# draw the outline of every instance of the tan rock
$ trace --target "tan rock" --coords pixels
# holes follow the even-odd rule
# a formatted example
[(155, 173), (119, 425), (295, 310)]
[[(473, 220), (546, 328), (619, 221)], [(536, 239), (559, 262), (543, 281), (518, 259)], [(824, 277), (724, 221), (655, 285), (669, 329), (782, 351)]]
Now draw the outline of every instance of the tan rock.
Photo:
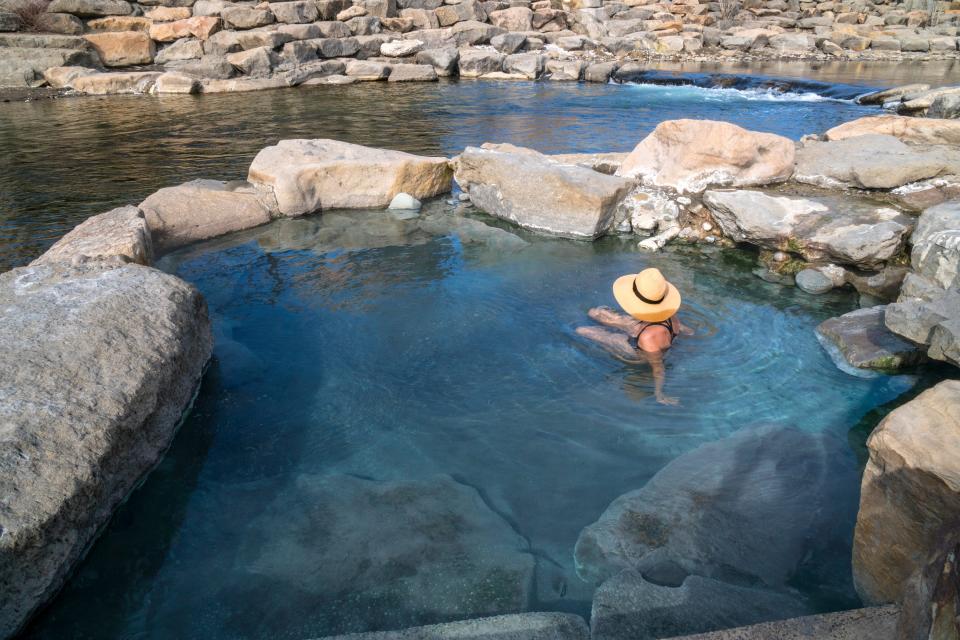
[(244, 92), (277, 89), (291, 86), (289, 79), (286, 75), (278, 74), (271, 77), (257, 78), (210, 79), (202, 82), (200, 93), (221, 93)]
[(87, 21), (87, 28), (95, 32), (113, 32), (136, 31), (147, 33), (149, 31), (152, 23), (149, 19), (141, 17), (127, 16), (110, 16)]
[(145, 17), (155, 22), (168, 22), (186, 19), (191, 17), (192, 13), (190, 7), (173, 7), (157, 6), (145, 12)]
[(259, 191), (246, 183), (227, 183), (211, 180), (195, 180), (178, 186), (161, 189), (147, 198), (140, 206), (151, 231), (155, 248), (158, 253), (164, 253), (189, 243), (264, 224), (271, 220), (271, 206)]
[(418, 199), (428, 198), (449, 191), (451, 187), (451, 172), (446, 158), (418, 156), (398, 151), (371, 148), (328, 139), (310, 140), (297, 139), (282, 141), (259, 152), (250, 167), (248, 178), (252, 183), (273, 189), (280, 213), (289, 217), (334, 208), (385, 208), (398, 193), (405, 192)]
[(44, 78), (49, 86), (56, 89), (70, 87), (74, 80), (81, 77), (98, 73), (98, 71), (84, 67), (76, 66), (60, 66), (49, 68), (43, 72)]
[(150, 37), (159, 42), (171, 42), (179, 39), (193, 36), (201, 40), (205, 40), (214, 33), (220, 30), (221, 22), (219, 18), (210, 16), (199, 16), (170, 22), (153, 23), (149, 31)]
[(90, 34), (84, 36), (95, 48), (105, 66), (112, 67), (119, 67), (152, 63), (155, 53), (155, 47), (153, 42), (147, 34), (139, 31), (121, 31)]
[(143, 213), (134, 206), (125, 206), (89, 218), (69, 232), (32, 263), (33, 265), (57, 262), (75, 263), (89, 259), (106, 258), (118, 256), (125, 261), (149, 266), (152, 260), (152, 245), (150, 233)]
[(153, 88), (153, 92), (159, 94), (194, 94), (199, 92), (201, 84), (198, 79), (182, 74), (174, 72), (168, 72), (161, 75), (157, 80)]
[(870, 134), (890, 135), (908, 143), (923, 144), (939, 144), (960, 145), (960, 120), (929, 118), (922, 118), (894, 115), (881, 115), (862, 118), (839, 125), (827, 131), (825, 135), (828, 140), (838, 140)]
[(942, 543), (947, 528), (956, 525), (960, 510), (960, 381), (947, 380), (890, 413), (875, 430), (868, 440), (870, 458), (863, 475), (860, 504), (854, 540), (853, 559), (854, 580), (859, 594), (865, 603), (899, 602), (908, 579)]
[(74, 90), (90, 95), (138, 94), (147, 93), (151, 91), (157, 79), (163, 74), (159, 72), (116, 72), (114, 73), (98, 73), (79, 77), (73, 80), (71, 85)]
[(649, 186), (668, 187), (681, 192), (701, 192), (710, 186), (755, 186), (785, 181), (792, 175), (795, 152), (794, 143), (789, 139), (773, 134), (748, 131), (731, 123), (703, 120), (674, 120), (663, 122), (633, 150), (623, 163), (617, 175), (639, 179)]
[(535, 151), (506, 144), (485, 144), (483, 148), (467, 147), (457, 159), (455, 177), (457, 183), (469, 193), (473, 204), (491, 215), (507, 220), (525, 228), (567, 237), (590, 240), (606, 233), (613, 219), (615, 208), (627, 193), (632, 183), (626, 179), (603, 174), (579, 165), (561, 163)]

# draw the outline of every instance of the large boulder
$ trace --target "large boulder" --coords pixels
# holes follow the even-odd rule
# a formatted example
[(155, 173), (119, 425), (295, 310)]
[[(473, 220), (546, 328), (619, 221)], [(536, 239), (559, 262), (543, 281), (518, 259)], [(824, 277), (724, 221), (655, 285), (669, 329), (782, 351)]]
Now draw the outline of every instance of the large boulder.
[(87, 34), (85, 38), (93, 45), (105, 66), (112, 67), (119, 67), (149, 64), (153, 62), (155, 51), (155, 44), (148, 34), (140, 31), (123, 31), (119, 32), (108, 32)]
[(844, 123), (829, 130), (824, 134), (827, 140), (839, 140), (871, 134), (889, 135), (907, 143), (940, 145), (945, 144), (960, 145), (960, 121), (947, 119), (923, 118), (887, 114), (878, 116), (871, 116)]
[(38, 48), (2, 47), (0, 58), (0, 88), (14, 87), (19, 88), (40, 86), (44, 81), (43, 74), (48, 68), (77, 65), (87, 67), (99, 66), (100, 60), (96, 52), (69, 48)]
[(827, 188), (891, 189), (922, 180), (960, 173), (960, 148), (944, 146), (911, 146), (890, 135), (867, 134), (854, 137), (822, 142), (816, 141), (806, 142), (797, 152), (797, 163), (794, 180)]
[(90, 95), (139, 94), (149, 93), (162, 73), (158, 72), (115, 72), (111, 73), (96, 73), (75, 77), (69, 85), (78, 92)]
[(143, 214), (137, 207), (125, 206), (89, 218), (73, 229), (31, 264), (41, 264), (55, 262), (75, 262), (93, 259), (119, 257), (125, 261), (146, 265), (151, 264), (153, 256), (151, 233)]
[(731, 187), (754, 186), (786, 181), (793, 173), (794, 143), (788, 139), (774, 134), (753, 132), (729, 123), (704, 120), (684, 120), (664, 121), (631, 152), (616, 175), (640, 179), (647, 186), (671, 188), (679, 192), (701, 192), (710, 186)]
[[(249, 527), (270, 532), (270, 537), (249, 536), (236, 548), (212, 557), (203, 569), (216, 586), (204, 596), (212, 615), (235, 622), (237, 616), (249, 617), (251, 625), (258, 625), (267, 634), (294, 616), (303, 629), (322, 626), (334, 633), (358, 632), (379, 628), (394, 628), (529, 610), (532, 603), (535, 561), (527, 540), (515, 531), (511, 524), (488, 506), (477, 490), (443, 475), (414, 481), (377, 481), (344, 474), (299, 475), (292, 489), (267, 493), (263, 487), (241, 486), (225, 491), (224, 499), (242, 501), (274, 494), (252, 517)], [(259, 604), (255, 611), (237, 613), (217, 605), (225, 601), (249, 602), (254, 597)], [(197, 581), (197, 572), (188, 567), (167, 578), (174, 589), (179, 581)], [(236, 523), (236, 515), (225, 514), (214, 522), (225, 527)], [(174, 636), (178, 624), (172, 608), (167, 635)]]
[(650, 640), (711, 631), (804, 615), (811, 612), (798, 597), (773, 591), (729, 584), (700, 576), (688, 576), (678, 585), (661, 585), (645, 580), (639, 572), (627, 570), (610, 579), (597, 589), (593, 599), (591, 619), (592, 640)]
[(906, 298), (903, 294), (898, 301), (887, 306), (885, 314), (885, 324), (891, 331), (915, 343), (928, 346), (927, 355), (932, 358), (960, 366), (960, 291), (954, 290), (934, 289), (935, 293), (927, 294), (926, 298)]
[(270, 221), (273, 207), (268, 195), (246, 183), (240, 182), (227, 183), (211, 180), (196, 180), (174, 187), (163, 188), (148, 197), (140, 205), (152, 234), (157, 253), (164, 253), (189, 243), (260, 225)]
[(0, 448), (0, 577), (0, 638), (13, 635), (35, 610), (56, 593), (115, 510), (151, 469), (169, 446), (185, 409), (189, 406), (211, 352), (212, 340), (206, 305), (197, 290), (179, 279), (148, 267), (108, 260), (95, 260), (81, 265), (43, 264), (16, 269), (0, 275), (0, 319), (5, 327), (0, 343), (0, 418), (4, 433)]
[(924, 353), (914, 344), (892, 333), (884, 323), (886, 307), (881, 305), (868, 308), (855, 310), (838, 317), (828, 319), (817, 327), (817, 335), (835, 361), (843, 368), (843, 363), (858, 369), (870, 369), (884, 371), (891, 371), (917, 364), (925, 359)]
[(947, 380), (890, 413), (873, 432), (867, 443), (870, 455), (862, 480), (860, 506), (854, 539), (853, 568), (857, 591), (865, 603), (900, 602), (907, 581), (941, 546), (947, 533), (960, 527), (960, 381)]
[(47, 7), (47, 13), (61, 13), (70, 14), (84, 18), (93, 18), (105, 16), (119, 15), (123, 16), (131, 14), (133, 10), (131, 4), (124, 0), (52, 0)]
[(457, 159), (455, 177), (459, 185), (468, 192), (474, 205), (490, 214), (529, 229), (580, 239), (593, 239), (607, 232), (617, 205), (630, 189), (631, 182), (623, 178), (606, 175), (578, 165), (561, 163), (535, 151), (509, 145), (484, 145), (484, 148), (467, 147)]
[(741, 429), (729, 437), (703, 445), (673, 460), (638, 490), (617, 498), (595, 523), (584, 528), (575, 547), (576, 571), (585, 580), (599, 584), (626, 569), (635, 570), (656, 584), (680, 584), (686, 576), (692, 575), (783, 591), (798, 575), (814, 571), (822, 588), (845, 593), (852, 589), (846, 571), (830, 572), (827, 568), (849, 553), (849, 538), (856, 509), (856, 465), (849, 455), (845, 441), (779, 425)]
[(799, 254), (809, 261), (829, 260), (840, 263), (870, 268), (878, 265), (900, 253), (913, 226), (912, 218), (888, 207), (881, 207), (872, 202), (840, 196), (826, 196), (810, 199), (771, 195), (758, 191), (739, 190), (735, 191), (709, 191), (704, 194), (704, 201), (726, 237), (738, 242), (747, 242), (767, 249), (789, 251)]
[(945, 289), (960, 289), (960, 201), (952, 201), (925, 210), (918, 220), (916, 229), (910, 238), (912, 243), (911, 264), (917, 273)]
[(447, 158), (418, 156), (398, 151), (373, 148), (327, 139), (310, 140), (296, 139), (281, 141), (260, 151), (249, 168), (249, 181), (273, 190), (281, 215), (294, 216), (334, 208), (385, 208), (398, 193), (405, 192), (420, 200), (448, 192), (451, 187), (451, 172)]

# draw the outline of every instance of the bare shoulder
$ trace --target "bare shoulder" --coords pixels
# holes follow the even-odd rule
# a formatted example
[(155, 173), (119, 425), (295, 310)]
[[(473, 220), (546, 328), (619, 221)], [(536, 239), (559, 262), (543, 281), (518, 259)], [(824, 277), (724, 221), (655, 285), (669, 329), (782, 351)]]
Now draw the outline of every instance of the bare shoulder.
[(647, 327), (637, 339), (637, 346), (644, 351), (649, 352), (656, 352), (661, 351), (670, 346), (672, 339), (670, 331), (665, 327), (658, 325)]

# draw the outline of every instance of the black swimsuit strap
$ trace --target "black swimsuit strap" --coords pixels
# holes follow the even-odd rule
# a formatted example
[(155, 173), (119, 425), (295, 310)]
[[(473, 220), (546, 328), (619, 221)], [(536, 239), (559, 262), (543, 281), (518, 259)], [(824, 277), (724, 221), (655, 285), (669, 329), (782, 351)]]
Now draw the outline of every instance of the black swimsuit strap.
[(664, 321), (646, 323), (637, 333), (636, 338), (637, 338), (648, 328), (654, 326), (662, 326), (668, 329), (673, 339), (676, 335), (671, 317), (666, 320)]

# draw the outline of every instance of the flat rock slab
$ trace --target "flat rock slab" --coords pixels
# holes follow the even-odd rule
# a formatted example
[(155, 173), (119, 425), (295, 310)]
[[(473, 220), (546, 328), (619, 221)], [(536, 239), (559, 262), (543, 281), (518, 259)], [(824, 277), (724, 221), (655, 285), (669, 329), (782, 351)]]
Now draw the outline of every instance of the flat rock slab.
[(897, 606), (889, 605), (788, 619), (708, 633), (678, 637), (673, 640), (878, 640), (895, 638), (899, 614)]
[(578, 165), (561, 163), (535, 151), (511, 145), (484, 145), (484, 148), (467, 147), (457, 160), (455, 178), (460, 186), (469, 192), (472, 202), (483, 211), (528, 229), (579, 239), (593, 239), (605, 233), (611, 224), (616, 206), (628, 192), (633, 182), (623, 178), (606, 175)]
[(940, 176), (960, 173), (960, 149), (949, 146), (911, 146), (890, 135), (870, 134), (826, 142), (809, 141), (797, 151), (794, 181), (829, 188), (849, 188), (890, 190), (906, 184)]
[(143, 214), (137, 207), (125, 206), (89, 218), (68, 233), (31, 264), (39, 264), (55, 262), (73, 262), (101, 258), (119, 257), (125, 261), (146, 265), (150, 265), (153, 257), (151, 234)]
[(264, 224), (271, 220), (271, 209), (265, 196), (244, 182), (230, 183), (211, 180), (195, 180), (178, 186), (161, 189), (142, 202), (140, 208), (144, 213), (158, 253), (163, 253), (189, 243)]
[(889, 135), (907, 143), (940, 145), (945, 144), (960, 145), (960, 121), (954, 119), (922, 118), (889, 114), (885, 115), (865, 117), (841, 124), (827, 131), (825, 135), (827, 140), (838, 140), (872, 134)]
[[(382, 482), (345, 475), (301, 475), (292, 491), (281, 492), (250, 524), (253, 530), (270, 531), (270, 537), (245, 540), (234, 561), (258, 577), (255, 582), (276, 585), (269, 592), (261, 592), (261, 612), (318, 610), (318, 615), (326, 616), (325, 627), (344, 631), (366, 631), (372, 626), (396, 628), (448, 620), (519, 612), (530, 606), (535, 561), (528, 544), (503, 518), (489, 508), (476, 490), (444, 476), (421, 481)], [(257, 589), (257, 584), (225, 584), (229, 590)]]
[(282, 141), (259, 152), (251, 165), (248, 178), (250, 182), (273, 190), (281, 215), (294, 216), (334, 208), (385, 208), (398, 193), (405, 192), (421, 200), (450, 191), (452, 174), (446, 158), (418, 156), (398, 151), (372, 148), (333, 140), (299, 140)]
[(637, 571), (656, 584), (680, 584), (687, 575), (783, 590), (796, 574), (808, 570), (819, 571), (822, 587), (850, 593), (849, 575), (826, 575), (822, 569), (825, 559), (849, 553), (849, 534), (856, 502), (856, 469), (844, 441), (783, 426), (745, 428), (719, 441), (704, 444), (670, 462), (640, 489), (617, 498), (595, 523), (584, 528), (574, 548), (578, 574), (589, 582), (600, 583), (628, 568)]
[(878, 267), (901, 251), (914, 224), (913, 218), (894, 209), (852, 196), (834, 195), (811, 198), (803, 198), (775, 195), (753, 190), (706, 191), (704, 201), (726, 237), (738, 242), (745, 242), (769, 249), (794, 252), (811, 262), (828, 260), (839, 263), (867, 268)]
[(925, 360), (925, 352), (914, 344), (896, 335), (887, 328), (884, 321), (886, 310), (886, 305), (862, 309), (858, 309), (838, 317), (826, 320), (817, 327), (818, 337), (835, 360), (842, 359), (838, 364), (842, 369), (844, 363), (857, 369), (869, 369), (883, 371), (893, 371), (920, 363)]
[(647, 581), (637, 572), (627, 570), (607, 581), (595, 592), (591, 618), (592, 640), (651, 640), (681, 633), (693, 633), (723, 629), (807, 614), (809, 610), (798, 597), (790, 594), (734, 585), (698, 576), (688, 576), (679, 586), (663, 586)]
[(213, 345), (205, 301), (193, 287), (174, 277), (148, 267), (111, 261), (94, 261), (83, 265), (49, 264), (15, 269), (0, 275), (0, 319), (5, 329), (0, 338), (0, 462), (0, 593), (0, 636), (9, 637), (58, 589), (115, 509), (152, 468), (170, 444), (183, 413), (191, 401)]
[(70, 48), (30, 48), (4, 47), (0, 56), (0, 88), (20, 88), (40, 86), (43, 82), (43, 73), (47, 68), (71, 65), (88, 66), (98, 66), (101, 62), (95, 51)]
[(616, 175), (640, 179), (647, 186), (669, 188), (679, 192), (701, 192), (710, 187), (733, 187), (756, 186), (785, 181), (793, 174), (795, 147), (791, 140), (774, 134), (753, 132), (726, 122), (684, 119), (661, 122), (624, 160)]
[(955, 531), (960, 505), (960, 381), (948, 379), (891, 412), (875, 429), (868, 440), (869, 460), (863, 474), (860, 503), (854, 542), (853, 571), (857, 590), (864, 602), (873, 604), (901, 601), (908, 580), (944, 543), (945, 531)]
[(399, 630), (331, 636), (326, 640), (588, 640), (590, 633), (585, 621), (580, 616), (560, 613), (525, 613), (519, 614), (489, 617)]

